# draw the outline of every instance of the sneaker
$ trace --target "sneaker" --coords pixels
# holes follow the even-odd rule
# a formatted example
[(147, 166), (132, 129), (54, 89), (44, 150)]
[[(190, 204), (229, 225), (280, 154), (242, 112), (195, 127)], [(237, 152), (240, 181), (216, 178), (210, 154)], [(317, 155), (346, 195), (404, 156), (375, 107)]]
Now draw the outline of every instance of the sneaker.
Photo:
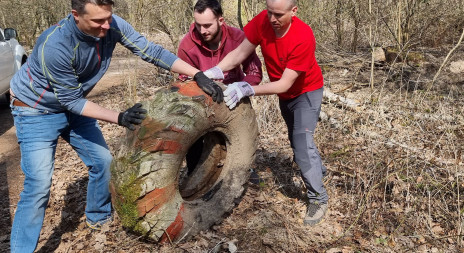
[(256, 185), (261, 185), (259, 184), (264, 182), (264, 180), (252, 169), (251, 168), (251, 173), (249, 178), (249, 182)]
[(322, 203), (314, 202), (308, 204), (307, 211), (306, 215), (304, 219), (304, 224), (308, 225), (313, 226), (321, 222), (326, 213), (328, 208), (328, 204), (326, 203)]
[(86, 220), (86, 225), (92, 230), (100, 231), (105, 224), (110, 224), (113, 220), (113, 216), (111, 216), (103, 220), (96, 222), (95, 223), (88, 220)]

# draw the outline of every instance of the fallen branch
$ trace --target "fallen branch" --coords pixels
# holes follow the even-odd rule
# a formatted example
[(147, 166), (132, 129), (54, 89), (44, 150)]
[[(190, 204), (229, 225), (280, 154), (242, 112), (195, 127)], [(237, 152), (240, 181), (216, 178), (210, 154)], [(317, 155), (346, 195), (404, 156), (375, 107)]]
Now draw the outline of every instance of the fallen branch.
[(341, 96), (331, 92), (329, 88), (325, 87), (324, 90), (323, 97), (327, 98), (329, 102), (334, 102), (342, 106), (343, 107), (345, 107), (357, 112), (361, 110), (362, 109), (360, 103), (354, 100), (347, 98)]
[(463, 31), (459, 40), (455, 47), (450, 51), (444, 60), (442, 64), (439, 69), (435, 75), (429, 88), (429, 91), (433, 86), (433, 85), (438, 77), (442, 69), (446, 63), (453, 52), (459, 47), (461, 43), (464, 38), (464, 28)]

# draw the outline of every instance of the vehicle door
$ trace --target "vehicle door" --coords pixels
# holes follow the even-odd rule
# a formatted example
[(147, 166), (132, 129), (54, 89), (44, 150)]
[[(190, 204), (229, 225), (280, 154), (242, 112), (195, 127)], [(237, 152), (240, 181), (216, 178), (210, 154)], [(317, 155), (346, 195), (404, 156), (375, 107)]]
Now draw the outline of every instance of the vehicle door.
[(1, 93), (9, 87), (9, 83), (11, 78), (14, 73), (14, 57), (13, 50), (11, 47), (9, 42), (5, 40), (3, 32), (4, 31), (0, 29), (0, 93)]

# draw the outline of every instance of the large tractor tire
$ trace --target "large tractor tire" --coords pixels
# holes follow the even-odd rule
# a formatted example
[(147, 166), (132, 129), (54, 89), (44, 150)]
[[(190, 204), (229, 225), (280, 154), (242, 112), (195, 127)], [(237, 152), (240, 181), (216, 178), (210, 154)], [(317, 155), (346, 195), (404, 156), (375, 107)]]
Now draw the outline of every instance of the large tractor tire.
[[(234, 110), (229, 110), (224, 103), (217, 104), (197, 86), (195, 82), (176, 82), (170, 87), (159, 90), (151, 101), (143, 102), (143, 107), (148, 110), (148, 116), (136, 131), (128, 131), (121, 147), (113, 162), (111, 169), (112, 174), (111, 189), (114, 206), (124, 227), (141, 234), (158, 242), (177, 242), (185, 240), (217, 223), (221, 222), (237, 203), (241, 197), (250, 174), (250, 169), (255, 157), (257, 133), (257, 125), (254, 112), (248, 99), (244, 99)], [(186, 161), (186, 157), (190, 157), (190, 161)]]

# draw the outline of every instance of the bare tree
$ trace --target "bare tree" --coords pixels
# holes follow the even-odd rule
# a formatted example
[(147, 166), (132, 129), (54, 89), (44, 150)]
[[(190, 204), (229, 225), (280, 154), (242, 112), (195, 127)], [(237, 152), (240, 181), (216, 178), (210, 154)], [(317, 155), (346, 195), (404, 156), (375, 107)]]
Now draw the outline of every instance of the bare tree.
[[(319, 43), (328, 46), (332, 46), (338, 50), (348, 50), (354, 52), (359, 48), (371, 47), (368, 32), (370, 24), (375, 24), (375, 36), (379, 44), (384, 45), (396, 46), (402, 50), (413, 48), (418, 45), (427, 46), (438, 46), (444, 43), (452, 44), (456, 43), (455, 35), (464, 25), (464, 5), (462, 0), (395, 0), (373, 1), (371, 7), (374, 12), (371, 17), (368, 10), (369, 4), (365, 1), (347, 0), (349, 1), (335, 0), (302, 1), (298, 2), (298, 17), (311, 26)], [(177, 46), (180, 37), (186, 32), (193, 19), (192, 14), (195, 0), (121, 0), (116, 2), (114, 12), (125, 18), (137, 29), (147, 34), (161, 32), (167, 34), (173, 46)], [(70, 12), (70, 0), (59, 0), (51, 3), (45, 0), (10, 0), (0, 2), (0, 21), (2, 26), (16, 28), (23, 43), (31, 46), (41, 32), (58, 21)], [(232, 25), (241, 27), (265, 8), (265, 1), (259, 0), (232, 0), (222, 2), (227, 22)]]

